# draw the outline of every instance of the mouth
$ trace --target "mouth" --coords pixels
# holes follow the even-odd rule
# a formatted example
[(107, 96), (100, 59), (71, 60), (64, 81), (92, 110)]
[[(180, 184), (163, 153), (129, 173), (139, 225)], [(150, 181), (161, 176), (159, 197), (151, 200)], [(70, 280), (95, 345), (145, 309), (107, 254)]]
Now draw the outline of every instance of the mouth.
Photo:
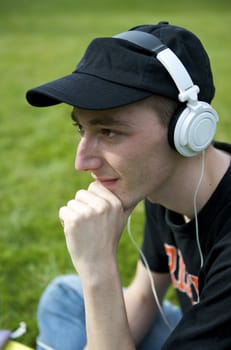
[(105, 188), (109, 189), (113, 189), (118, 181), (118, 178), (108, 178), (98, 177), (92, 174), (92, 176), (96, 182), (98, 182), (104, 186)]

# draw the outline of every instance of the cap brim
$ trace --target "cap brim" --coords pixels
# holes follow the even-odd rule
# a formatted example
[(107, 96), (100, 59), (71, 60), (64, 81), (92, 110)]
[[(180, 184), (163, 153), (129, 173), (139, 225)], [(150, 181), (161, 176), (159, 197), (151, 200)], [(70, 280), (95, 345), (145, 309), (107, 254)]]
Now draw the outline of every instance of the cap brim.
[(114, 108), (126, 105), (143, 99), (153, 94), (153, 92), (141, 90), (126, 86), (113, 82), (105, 80), (95, 76), (78, 72), (76, 72), (61, 78), (35, 88), (28, 90), (26, 94), (27, 101), (32, 105), (38, 107), (45, 107), (55, 105), (63, 102), (70, 105), (85, 109), (92, 109), (97, 110)]

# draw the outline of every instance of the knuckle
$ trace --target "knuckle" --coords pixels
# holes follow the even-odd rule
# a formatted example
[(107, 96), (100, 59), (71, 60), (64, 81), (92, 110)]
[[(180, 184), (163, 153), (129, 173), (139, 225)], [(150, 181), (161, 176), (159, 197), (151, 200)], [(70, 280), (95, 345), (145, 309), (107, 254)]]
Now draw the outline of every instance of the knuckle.
[(98, 214), (102, 214), (100, 215), (104, 214), (109, 211), (111, 207), (109, 203), (109, 202), (106, 201), (106, 200), (102, 200), (98, 202), (96, 208), (95, 206), (95, 210)]
[(69, 200), (67, 204), (67, 207), (71, 208), (76, 205), (76, 201), (72, 199), (73, 200)]
[(75, 199), (79, 199), (80, 198), (84, 195), (86, 191), (83, 189), (81, 189), (77, 191), (75, 197)]
[(97, 184), (95, 182), (91, 182), (89, 186), (88, 185), (88, 190), (91, 190), (95, 188)]

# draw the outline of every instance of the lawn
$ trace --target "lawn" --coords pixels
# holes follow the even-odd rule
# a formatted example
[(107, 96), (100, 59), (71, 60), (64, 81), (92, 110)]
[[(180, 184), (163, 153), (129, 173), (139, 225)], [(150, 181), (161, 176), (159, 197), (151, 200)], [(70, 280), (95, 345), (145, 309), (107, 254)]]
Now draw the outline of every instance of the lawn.
[[(24, 343), (33, 346), (37, 331), (36, 318), (36, 309), (39, 298), (47, 283), (58, 274), (66, 274), (74, 271), (66, 250), (62, 231), (58, 218), (58, 209), (72, 197), (77, 189), (87, 187), (90, 177), (75, 172), (74, 165), (75, 152), (78, 138), (70, 118), (70, 106), (62, 105), (52, 108), (36, 109), (27, 104), (24, 96), (27, 89), (54, 78), (64, 75), (72, 71), (90, 40), (97, 36), (110, 36), (140, 23), (155, 23), (162, 20), (167, 20), (175, 24), (184, 26), (198, 34), (204, 43), (211, 57), (217, 91), (213, 104), (220, 116), (220, 123), (217, 135), (218, 139), (229, 141), (231, 132), (230, 109), (230, 82), (231, 68), (230, 59), (231, 47), (230, 36), (231, 6), (229, 0), (211, 1), (148, 1), (128, 0), (124, 1), (42, 0), (38, 1), (24, 0), (1, 0), (0, 9), (0, 61), (1, 93), (0, 116), (1, 120), (0, 135), (1, 161), (0, 196), (1, 205), (0, 214), (1, 229), (0, 249), (0, 328), (15, 328), (22, 319), (28, 326), (28, 333), (21, 339)], [(125, 231), (119, 247), (118, 258), (123, 285), (128, 284), (132, 277), (137, 255)], [(132, 228), (138, 241), (141, 241), (143, 221), (143, 208), (142, 203), (136, 208), (132, 221)]]

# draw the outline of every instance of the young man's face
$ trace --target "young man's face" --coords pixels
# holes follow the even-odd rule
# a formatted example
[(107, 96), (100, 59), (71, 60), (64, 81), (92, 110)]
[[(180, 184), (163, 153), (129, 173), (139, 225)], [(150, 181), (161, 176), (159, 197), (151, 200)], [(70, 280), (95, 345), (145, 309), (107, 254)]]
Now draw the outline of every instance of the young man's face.
[(75, 166), (77, 170), (84, 171), (90, 171), (93, 178), (115, 194), (121, 201), (125, 209), (135, 206), (138, 202), (146, 197), (157, 203), (160, 198), (162, 193), (171, 175), (174, 163), (174, 156), (175, 152), (170, 149), (167, 140), (167, 127), (161, 124), (155, 112), (147, 105), (143, 103), (136, 103), (125, 107), (102, 111), (93, 111), (74, 108), (73, 113), (73, 118), (77, 123), (81, 136), (81, 140), (77, 150)]

